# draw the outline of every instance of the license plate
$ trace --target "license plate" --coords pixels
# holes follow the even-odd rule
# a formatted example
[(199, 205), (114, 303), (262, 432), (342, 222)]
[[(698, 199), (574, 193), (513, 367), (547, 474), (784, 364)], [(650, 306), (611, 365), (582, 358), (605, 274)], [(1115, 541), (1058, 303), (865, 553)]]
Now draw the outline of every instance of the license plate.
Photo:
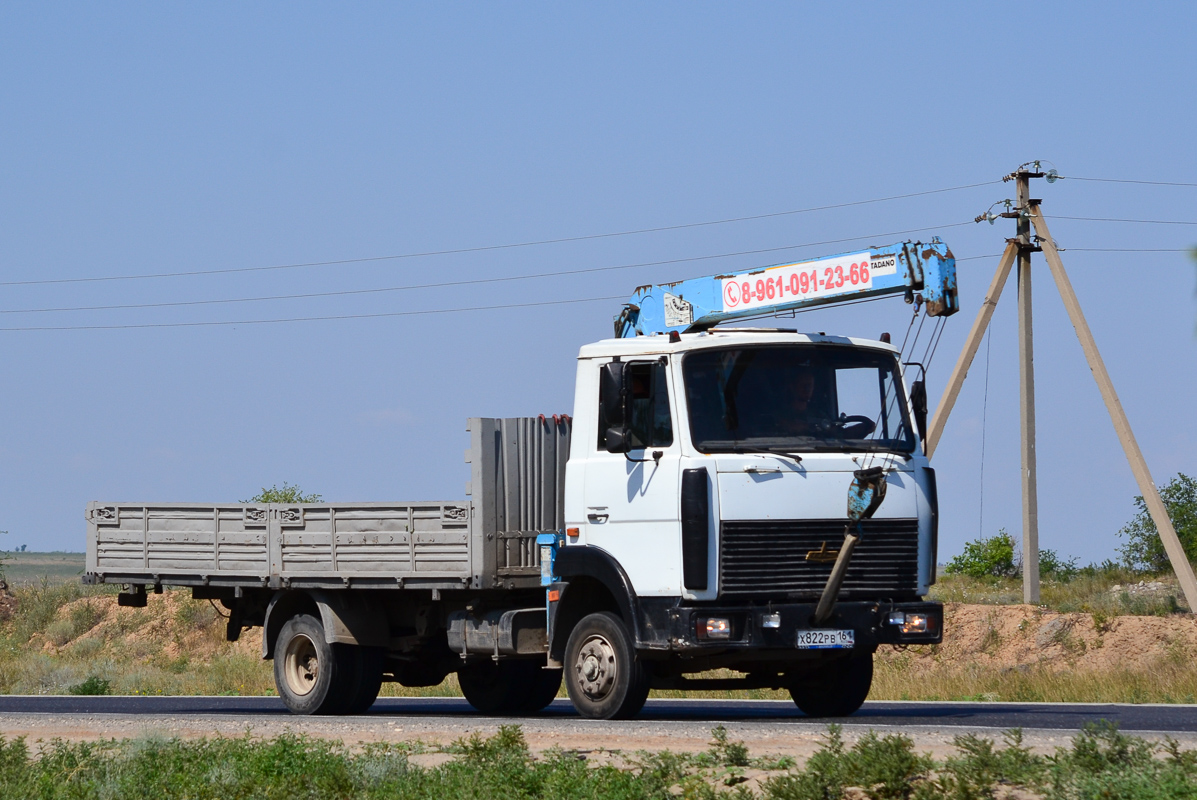
[(796, 645), (798, 649), (845, 649), (854, 647), (854, 630), (810, 630), (798, 631)]

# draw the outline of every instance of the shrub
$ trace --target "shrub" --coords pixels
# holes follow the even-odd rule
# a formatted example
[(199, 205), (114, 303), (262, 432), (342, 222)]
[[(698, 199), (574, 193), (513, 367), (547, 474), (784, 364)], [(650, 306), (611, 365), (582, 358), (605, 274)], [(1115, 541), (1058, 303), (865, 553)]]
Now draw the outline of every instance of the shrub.
[(1078, 576), (1081, 571), (1076, 558), (1065, 560), (1057, 554), (1056, 550), (1048, 549), (1040, 549), (1039, 556), (1039, 572), (1041, 577), (1051, 577), (1057, 580), (1068, 581)]
[(69, 688), (69, 693), (73, 695), (83, 695), (87, 696), (106, 695), (111, 694), (111, 686), (109, 681), (92, 675), (81, 683), (74, 685)]
[(961, 574), (978, 578), (991, 576), (996, 577), (1014, 577), (1019, 571), (1014, 559), (1014, 540), (1003, 527), (994, 537), (983, 538), (966, 543), (964, 553), (951, 559), (944, 571), (949, 574)]
[(304, 494), (302, 490), (298, 485), (294, 485), (284, 482), (281, 487), (273, 484), (270, 488), (263, 487), (257, 495), (246, 500), (238, 501), (244, 503), (317, 503), (322, 502), (322, 496), (318, 494)]
[[(1171, 572), (1171, 565), (1155, 525), (1148, 511), (1143, 496), (1137, 496), (1134, 501), (1138, 510), (1134, 518), (1118, 532), (1120, 537), (1125, 537), (1128, 542), (1119, 550), (1126, 564), (1135, 569), (1154, 573)], [(1187, 557), (1191, 562), (1197, 559), (1197, 479), (1180, 472), (1160, 489), (1161, 497)]]
[[(946, 574), (960, 574), (975, 578), (994, 577), (1016, 577), (1022, 574), (1021, 556), (1016, 556), (1016, 545), (1012, 536), (1003, 527), (995, 536), (966, 543), (964, 552), (950, 560), (945, 569)], [(1050, 577), (1063, 581), (1068, 581), (1080, 574), (1082, 569), (1077, 566), (1077, 559), (1064, 560), (1053, 549), (1039, 549), (1039, 572), (1041, 577)]]

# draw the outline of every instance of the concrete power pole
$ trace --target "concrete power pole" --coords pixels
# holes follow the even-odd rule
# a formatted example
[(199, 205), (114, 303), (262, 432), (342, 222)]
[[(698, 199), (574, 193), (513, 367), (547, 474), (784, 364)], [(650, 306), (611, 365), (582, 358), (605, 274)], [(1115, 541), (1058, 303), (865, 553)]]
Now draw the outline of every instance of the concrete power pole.
[(1015, 173), (1016, 186), (1017, 240), (1017, 288), (1020, 392), (1022, 518), (1022, 562), (1024, 603), (1038, 604), (1040, 599), (1036, 451), (1036, 425), (1035, 412), (1031, 253), (1036, 249), (1031, 240), (1029, 181), (1032, 173), (1022, 168)]

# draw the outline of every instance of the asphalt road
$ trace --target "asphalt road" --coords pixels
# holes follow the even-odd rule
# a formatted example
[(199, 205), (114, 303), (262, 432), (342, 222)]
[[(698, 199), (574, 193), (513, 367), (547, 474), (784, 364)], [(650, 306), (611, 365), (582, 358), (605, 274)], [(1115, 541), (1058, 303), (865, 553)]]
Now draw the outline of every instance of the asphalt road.
[[(839, 721), (852, 726), (939, 728), (975, 728), (1077, 731), (1087, 722), (1115, 721), (1123, 731), (1197, 733), (1197, 705), (1064, 704), (923, 702), (867, 702), (857, 714)], [(0, 696), (0, 715), (34, 715), (78, 717), (101, 715), (186, 717), (192, 715), (247, 720), (286, 719), (290, 715), (277, 697), (152, 697)], [(742, 726), (813, 722), (788, 701), (708, 700), (682, 699), (678, 700), (650, 700), (637, 720), (647, 724), (675, 722), (702, 723), (735, 723)], [(365, 721), (402, 720), (466, 724), (483, 719), (464, 700), (453, 698), (380, 698), (367, 714), (355, 719)], [(569, 702), (558, 699), (546, 710), (532, 718), (543, 724), (580, 721)]]

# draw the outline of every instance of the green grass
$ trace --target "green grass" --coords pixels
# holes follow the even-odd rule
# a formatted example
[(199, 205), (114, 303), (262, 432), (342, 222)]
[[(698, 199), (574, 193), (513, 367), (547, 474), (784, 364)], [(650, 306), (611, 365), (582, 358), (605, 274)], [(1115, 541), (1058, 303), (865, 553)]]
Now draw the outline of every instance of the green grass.
[(44, 579), (52, 584), (60, 584), (70, 582), (78, 582), (85, 568), (85, 554), (65, 552), (9, 552), (4, 555), (4, 563), (0, 569), (3, 573), (3, 578), (13, 587), (24, 585), (41, 583)]
[(912, 669), (909, 661), (900, 657), (876, 662), (870, 700), (987, 701), (1022, 702), (1135, 703), (1197, 703), (1197, 671), (1188, 663), (1160, 662), (1151, 670), (1098, 669), (1054, 671), (1035, 667), (1008, 669), (984, 667), (969, 663), (922, 671)]
[[(1187, 610), (1181, 590), (1172, 575), (1150, 575), (1115, 566), (1087, 568), (1069, 580), (1046, 579), (1041, 582), (1041, 605), (1053, 611), (1094, 613), (1109, 617), (1128, 615), (1161, 616)], [(964, 575), (941, 575), (931, 590), (930, 597), (941, 602), (1009, 605), (1022, 604), (1022, 583), (1020, 578), (1006, 577), (971, 577)], [(1150, 596), (1142, 596), (1116, 586), (1127, 587), (1143, 581), (1163, 583), (1167, 589)]]
[[(421, 768), (409, 756), (425, 748), (418, 743), (383, 743), (348, 749), (342, 743), (289, 734), (265, 741), (246, 737), (187, 740), (150, 738), (92, 743), (48, 742), (34, 754), (23, 739), (0, 740), (0, 798), (89, 798), (134, 797), (210, 799), (397, 798), (451, 800), (522, 798), (636, 800), (653, 798), (827, 800), (853, 795), (881, 800), (982, 800), (1000, 795), (1059, 799), (1179, 800), (1193, 797), (1197, 778), (1197, 754), (1170, 742), (1163, 747), (1121, 733), (1108, 724), (1085, 728), (1065, 747), (1048, 756), (1033, 753), (1012, 730), (1001, 744), (971, 734), (955, 738), (955, 752), (941, 762), (917, 751), (912, 740), (900, 734), (867, 734), (848, 747), (838, 726), (830, 726), (823, 747), (800, 768), (790, 760), (748, 759), (746, 752), (715, 729), (711, 750), (703, 753), (634, 753), (604, 766), (593, 766), (575, 751), (557, 749), (533, 756), (518, 726), (503, 726), (494, 737), (472, 736), (443, 749), (457, 757), (435, 768)], [(758, 770), (755, 784), (749, 783), (746, 768)], [(735, 758), (729, 759), (729, 745), (736, 745)]]

